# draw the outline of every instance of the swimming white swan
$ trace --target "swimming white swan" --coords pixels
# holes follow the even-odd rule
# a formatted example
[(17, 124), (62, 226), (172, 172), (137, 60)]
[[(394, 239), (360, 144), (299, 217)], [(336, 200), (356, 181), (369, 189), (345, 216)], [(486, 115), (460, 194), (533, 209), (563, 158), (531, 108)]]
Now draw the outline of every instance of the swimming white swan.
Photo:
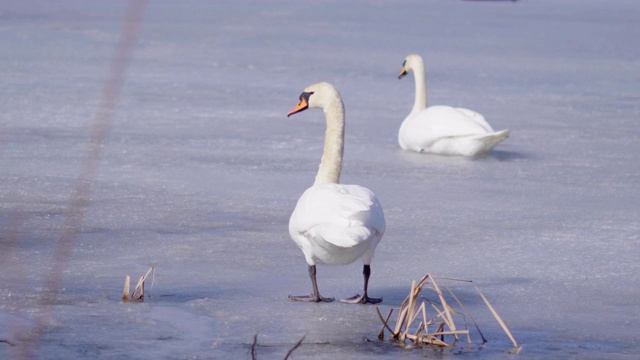
[(472, 157), (486, 155), (499, 143), (509, 136), (510, 130), (495, 132), (482, 115), (469, 109), (438, 105), (427, 107), (427, 102), (424, 65), (422, 58), (418, 55), (413, 54), (406, 57), (401, 71), (397, 78), (402, 79), (409, 71), (413, 71), (415, 80), (415, 99), (413, 107), (410, 113), (404, 120), (399, 130), (398, 139), (401, 148), (405, 150), (446, 155), (459, 155)]
[(359, 258), (363, 260), (364, 288), (363, 294), (340, 301), (350, 303), (378, 303), (383, 299), (368, 297), (368, 283), (371, 271), (370, 265), (375, 249), (382, 237), (385, 230), (385, 222), (382, 208), (376, 196), (369, 189), (356, 185), (347, 185), (339, 184), (343, 155), (345, 119), (344, 106), (339, 92), (330, 84), (322, 82), (308, 86), (299, 97), (300, 102), (288, 113), (288, 117), (309, 108), (323, 108), (327, 126), (325, 135), (324, 150), (314, 185), (304, 192), (299, 199), (290, 219), (289, 230), (291, 238), (301, 249), (309, 266), (308, 270), (312, 283), (313, 293), (308, 296), (289, 296), (291, 300), (313, 302), (329, 302), (335, 299), (320, 296), (316, 280), (316, 262), (334, 265), (344, 265), (352, 263)]

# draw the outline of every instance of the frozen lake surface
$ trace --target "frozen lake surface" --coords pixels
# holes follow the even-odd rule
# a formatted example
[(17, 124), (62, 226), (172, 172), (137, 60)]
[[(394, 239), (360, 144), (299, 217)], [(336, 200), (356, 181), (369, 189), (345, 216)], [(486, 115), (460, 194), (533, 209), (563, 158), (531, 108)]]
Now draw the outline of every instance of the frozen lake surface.
[[(151, 1), (144, 5), (141, 22), (129, 17), (136, 40), (128, 58), (113, 62), (114, 54), (128, 54), (126, 44), (118, 46), (129, 7), (125, 1), (0, 1), (0, 200), (0, 358), (249, 359), (253, 335), (258, 334), (258, 359), (281, 359), (303, 335), (306, 340), (293, 354), (295, 359), (474, 358), (636, 359), (640, 353), (640, 9), (637, 0), (407, 1)], [(473, 279), (505, 321), (522, 347), (519, 355), (510, 354), (511, 344), (470, 286), (450, 282), (491, 341), (483, 347), (458, 345), (454, 350), (409, 349), (376, 339), (381, 324), (373, 306), (295, 303), (286, 298), (311, 291), (303, 254), (289, 238), (287, 224), (298, 197), (313, 181), (322, 149), (324, 121), (320, 110), (285, 118), (305, 86), (318, 81), (332, 82), (342, 93), (347, 113), (346, 143), (342, 182), (364, 185), (376, 193), (384, 208), (388, 228), (373, 260), (370, 296), (383, 296), (382, 312), (399, 307), (413, 281), (428, 273), (440, 278)], [(496, 130), (511, 129), (511, 136), (485, 158), (475, 160), (405, 153), (397, 145), (397, 130), (413, 104), (413, 77), (396, 80), (405, 55), (418, 52), (425, 59), (430, 103), (467, 107), (482, 113)], [(361, 262), (341, 267), (318, 266), (318, 282), (323, 295), (345, 298), (362, 289)], [(152, 266), (156, 268), (155, 283), (143, 303), (122, 303), (121, 296), (125, 274), (137, 278)]]

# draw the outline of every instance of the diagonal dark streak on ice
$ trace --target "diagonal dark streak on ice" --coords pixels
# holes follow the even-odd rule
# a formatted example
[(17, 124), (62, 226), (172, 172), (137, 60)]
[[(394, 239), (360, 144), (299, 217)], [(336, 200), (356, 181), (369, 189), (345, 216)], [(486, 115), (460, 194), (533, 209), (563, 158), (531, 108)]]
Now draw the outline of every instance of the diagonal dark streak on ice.
[(52, 307), (63, 284), (63, 273), (70, 260), (74, 246), (88, 206), (92, 188), (112, 125), (114, 112), (122, 89), (126, 79), (126, 75), (138, 36), (139, 25), (142, 20), (147, 0), (132, 0), (126, 12), (121, 33), (110, 63), (109, 75), (102, 89), (100, 103), (93, 120), (89, 139), (86, 144), (85, 153), (65, 217), (63, 233), (54, 245), (51, 264), (39, 301), (39, 314), (37, 318), (38, 328), (35, 335), (36, 339), (32, 342), (33, 346), (28, 346), (24, 348), (20, 358), (29, 359), (38, 357), (38, 352), (42, 337), (52, 318)]

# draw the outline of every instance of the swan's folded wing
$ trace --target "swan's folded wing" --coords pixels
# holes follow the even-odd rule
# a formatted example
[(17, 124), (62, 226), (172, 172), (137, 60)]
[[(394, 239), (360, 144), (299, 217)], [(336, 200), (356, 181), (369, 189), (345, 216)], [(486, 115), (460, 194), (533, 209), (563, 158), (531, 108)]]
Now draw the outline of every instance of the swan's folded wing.
[(481, 127), (487, 132), (489, 133), (493, 133), (494, 132), (493, 128), (489, 125), (484, 116), (476, 112), (469, 109), (463, 108), (457, 107), (459, 108), (454, 108), (461, 113), (466, 117)]
[(361, 226), (344, 227), (333, 224), (321, 224), (310, 229), (306, 235), (317, 239), (321, 239), (333, 245), (344, 248), (350, 248), (355, 246), (370, 238), (371, 238), (371, 229)]
[(426, 117), (430, 132), (438, 137), (458, 136), (462, 136), (485, 133), (493, 131), (482, 115), (464, 108), (455, 108), (448, 106), (438, 105), (427, 108), (424, 112)]
[(401, 135), (406, 146), (412, 150), (420, 152), (431, 148), (440, 139), (452, 137), (473, 135), (478, 134), (486, 134), (488, 129), (492, 129), (481, 115), (470, 110), (462, 108), (454, 108), (449, 106), (439, 105), (429, 107), (408, 120), (401, 130)]
[(355, 185), (326, 184), (309, 188), (299, 200), (291, 220), (296, 232), (305, 236), (323, 240), (339, 247), (352, 247), (371, 238), (374, 233), (384, 234), (385, 226), (384, 218), (380, 204), (373, 194), (368, 189)]

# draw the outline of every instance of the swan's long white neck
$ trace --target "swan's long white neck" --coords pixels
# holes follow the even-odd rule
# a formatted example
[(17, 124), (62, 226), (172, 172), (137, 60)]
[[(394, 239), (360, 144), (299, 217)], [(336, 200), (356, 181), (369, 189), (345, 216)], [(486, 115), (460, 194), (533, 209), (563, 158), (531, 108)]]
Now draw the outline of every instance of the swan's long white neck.
[(327, 127), (326, 129), (323, 153), (314, 185), (330, 183), (339, 183), (342, 164), (344, 143), (345, 112), (343, 103), (338, 92), (327, 101), (323, 107)]
[(410, 117), (425, 109), (427, 106), (426, 79), (426, 76), (423, 61), (415, 61), (412, 65), (412, 69), (414, 73), (415, 87), (415, 96), (414, 105), (409, 116)]

